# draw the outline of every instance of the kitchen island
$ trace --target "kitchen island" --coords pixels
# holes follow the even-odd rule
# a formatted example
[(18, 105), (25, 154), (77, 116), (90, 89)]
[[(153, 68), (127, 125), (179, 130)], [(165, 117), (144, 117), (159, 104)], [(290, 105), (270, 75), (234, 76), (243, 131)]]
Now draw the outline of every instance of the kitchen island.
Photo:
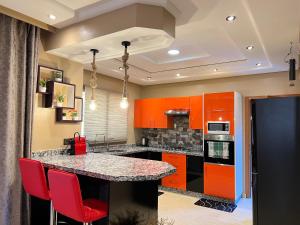
[[(95, 225), (111, 225), (126, 224), (126, 222), (136, 218), (141, 225), (145, 224), (149, 225), (157, 223), (158, 191), (158, 180), (166, 176), (173, 174), (176, 170), (174, 167), (164, 162), (140, 159), (105, 154), (89, 153), (85, 155), (73, 156), (66, 155), (40, 156), (33, 157), (35, 159), (41, 161), (46, 169), (58, 169), (77, 174), (81, 185), (83, 198), (97, 198), (107, 202), (109, 206), (109, 217), (99, 222), (92, 223)], [(32, 224), (47, 224), (47, 219), (41, 217), (43, 213), (39, 212), (41, 208), (35, 199), (32, 212), (33, 220)], [(70, 224), (81, 224), (74, 221), (68, 220), (60, 215), (58, 219), (66, 220)]]

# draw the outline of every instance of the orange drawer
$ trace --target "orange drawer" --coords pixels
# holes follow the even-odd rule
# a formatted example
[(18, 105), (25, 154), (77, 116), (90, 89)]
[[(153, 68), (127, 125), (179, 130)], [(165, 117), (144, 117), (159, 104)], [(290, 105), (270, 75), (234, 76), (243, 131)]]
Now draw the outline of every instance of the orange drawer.
[(205, 163), (204, 164), (204, 193), (207, 195), (230, 199), (234, 200), (235, 198), (235, 166), (220, 165)]

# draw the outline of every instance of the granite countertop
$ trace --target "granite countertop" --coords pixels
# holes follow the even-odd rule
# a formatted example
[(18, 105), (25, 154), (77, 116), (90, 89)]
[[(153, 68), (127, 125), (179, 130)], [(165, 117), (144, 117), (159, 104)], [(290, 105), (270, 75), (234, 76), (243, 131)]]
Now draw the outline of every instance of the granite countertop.
[(177, 154), (184, 154), (194, 156), (198, 156), (203, 157), (203, 151), (191, 150), (169, 150), (161, 148), (151, 147), (146, 147), (131, 145), (117, 145), (115, 146), (110, 146), (108, 151), (103, 148), (94, 148), (95, 152), (104, 153), (102, 154), (121, 155), (125, 155), (135, 153), (145, 152), (149, 151), (154, 152), (165, 152)]
[(158, 180), (166, 176), (173, 174), (176, 170), (174, 167), (167, 163), (158, 161), (140, 159), (118, 156), (109, 154), (89, 153), (85, 155), (54, 155), (34, 156), (33, 159), (41, 161), (45, 167), (63, 170), (69, 172), (93, 177), (105, 180), (118, 182), (125, 181), (135, 181)]

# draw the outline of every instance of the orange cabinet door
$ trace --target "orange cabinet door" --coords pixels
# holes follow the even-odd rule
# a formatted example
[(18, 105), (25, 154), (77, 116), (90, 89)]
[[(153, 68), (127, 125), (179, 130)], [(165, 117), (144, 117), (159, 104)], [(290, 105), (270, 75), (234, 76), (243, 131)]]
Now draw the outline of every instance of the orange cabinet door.
[(223, 93), (216, 93), (206, 94), (204, 95), (205, 101), (205, 110), (208, 111), (234, 111), (234, 92), (225, 92)]
[(166, 162), (172, 165), (176, 168), (176, 172), (173, 174), (162, 179), (162, 185), (166, 187), (175, 188), (179, 189), (186, 190), (186, 155), (182, 154), (166, 153), (162, 153), (162, 161)]
[(191, 97), (190, 98), (190, 110), (189, 121), (190, 125), (189, 125), (191, 129), (203, 129), (203, 104), (202, 106), (203, 101), (203, 97), (201, 96), (193, 96)]
[(134, 127), (137, 128), (143, 128), (142, 118), (143, 116), (143, 100), (139, 99), (140, 100), (135, 100), (134, 105)]
[(205, 163), (204, 164), (204, 194), (224, 198), (234, 200), (235, 198), (235, 170), (234, 166), (220, 165)]
[(208, 133), (208, 129), (207, 124), (209, 121), (229, 121), (230, 123), (230, 134), (234, 136), (234, 92), (226, 92), (224, 93), (219, 93), (205, 94), (204, 97), (204, 133), (206, 134)]
[(172, 98), (166, 98), (165, 100), (166, 108), (167, 110), (174, 109), (189, 109), (190, 107), (190, 98), (188, 97), (176, 97)]

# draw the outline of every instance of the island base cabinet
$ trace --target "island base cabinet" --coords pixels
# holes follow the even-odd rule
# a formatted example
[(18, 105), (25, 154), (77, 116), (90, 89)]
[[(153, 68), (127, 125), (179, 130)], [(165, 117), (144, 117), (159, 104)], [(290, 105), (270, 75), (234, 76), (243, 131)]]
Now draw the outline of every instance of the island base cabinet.
[(207, 195), (223, 198), (234, 200), (235, 198), (235, 170), (234, 166), (224, 165), (212, 164), (208, 163), (204, 163), (204, 193)]
[(157, 224), (158, 220), (158, 185), (157, 181), (140, 181), (135, 182), (111, 182), (110, 185), (109, 210), (109, 225), (130, 224), (131, 219), (136, 217), (138, 221), (145, 221), (144, 225), (145, 224)]

